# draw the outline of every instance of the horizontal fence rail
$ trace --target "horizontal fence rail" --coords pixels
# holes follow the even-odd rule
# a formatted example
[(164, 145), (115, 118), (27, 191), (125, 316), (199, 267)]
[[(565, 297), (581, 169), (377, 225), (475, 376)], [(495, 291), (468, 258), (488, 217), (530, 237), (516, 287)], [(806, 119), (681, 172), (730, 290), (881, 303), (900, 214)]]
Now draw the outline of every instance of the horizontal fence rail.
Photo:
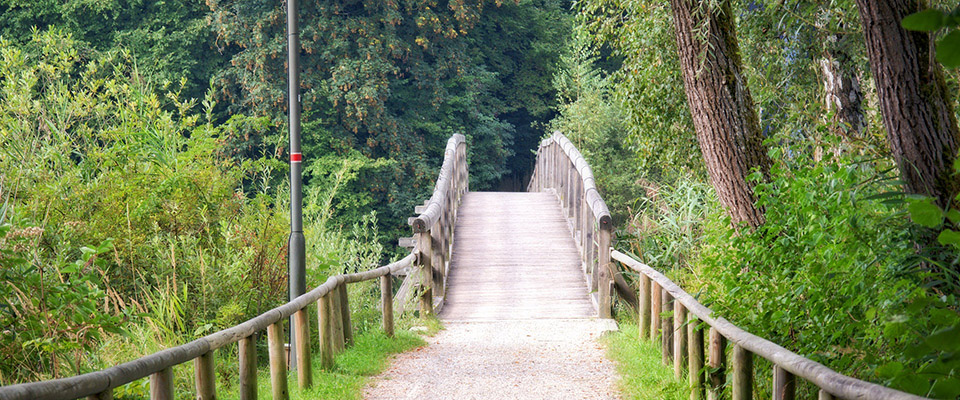
[[(352, 344), (353, 334), (347, 284), (380, 278), (383, 331), (390, 336), (393, 332), (393, 295), (391, 275), (418, 265), (426, 271), (442, 265), (441, 277), (445, 278), (445, 268), (453, 238), (453, 225), (462, 195), (467, 189), (468, 179), (464, 136), (457, 134), (449, 139), (437, 184), (424, 212), (411, 221), (420, 243), (403, 259), (381, 267), (363, 272), (332, 276), (321, 285), (287, 303), (272, 309), (242, 323), (184, 344), (105, 369), (73, 377), (0, 387), (0, 400), (53, 400), (82, 398), (97, 399), (113, 399), (113, 388), (144, 378), (150, 377), (150, 398), (155, 399), (174, 399), (173, 367), (193, 360), (195, 369), (196, 399), (206, 400), (216, 398), (216, 381), (213, 351), (237, 342), (239, 358), (240, 399), (257, 399), (257, 359), (255, 345), (258, 332), (267, 332), (271, 388), (274, 399), (287, 399), (287, 369), (282, 325), (290, 316), (294, 317), (295, 352), (298, 360), (312, 360), (310, 353), (310, 324), (306, 309), (316, 302), (321, 368), (328, 370), (334, 368), (334, 356)], [(421, 303), (431, 304), (434, 292), (442, 298), (444, 287), (436, 285), (435, 275), (424, 273), (431, 280), (425, 280)], [(297, 370), (298, 387), (305, 388), (312, 386), (312, 362), (304, 362)], [(432, 304), (427, 310), (422, 316), (433, 312)]]
[[(640, 338), (661, 336), (664, 364), (673, 365), (678, 378), (686, 370), (693, 390), (692, 399), (702, 398), (704, 392), (712, 399), (719, 399), (728, 366), (725, 357), (727, 341), (734, 346), (732, 353), (732, 392), (734, 400), (753, 399), (753, 354), (774, 363), (773, 380), (774, 400), (795, 399), (796, 377), (807, 380), (820, 388), (819, 399), (919, 400), (924, 398), (840, 374), (821, 364), (803, 357), (767, 340), (747, 332), (723, 318), (713, 316), (713, 311), (706, 307), (661, 273), (621, 252), (612, 251), (613, 259), (639, 274), (639, 320)], [(710, 327), (707, 341), (710, 370), (703, 369), (705, 337), (701, 329), (702, 323)], [(666, 317), (671, 309), (673, 317)]]

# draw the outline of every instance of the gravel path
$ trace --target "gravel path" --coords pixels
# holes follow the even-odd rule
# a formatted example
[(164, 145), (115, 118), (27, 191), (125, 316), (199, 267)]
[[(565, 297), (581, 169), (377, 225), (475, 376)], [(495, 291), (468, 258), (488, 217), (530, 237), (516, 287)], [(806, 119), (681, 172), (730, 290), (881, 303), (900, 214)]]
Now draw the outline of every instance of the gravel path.
[(618, 398), (614, 388), (617, 377), (614, 364), (604, 356), (604, 349), (597, 340), (605, 330), (617, 329), (612, 320), (586, 319), (542, 319), (538, 320), (470, 321), (445, 321), (445, 329), (433, 337), (427, 338), (428, 346), (398, 355), (388, 370), (373, 379), (363, 392), (366, 399), (607, 399)]

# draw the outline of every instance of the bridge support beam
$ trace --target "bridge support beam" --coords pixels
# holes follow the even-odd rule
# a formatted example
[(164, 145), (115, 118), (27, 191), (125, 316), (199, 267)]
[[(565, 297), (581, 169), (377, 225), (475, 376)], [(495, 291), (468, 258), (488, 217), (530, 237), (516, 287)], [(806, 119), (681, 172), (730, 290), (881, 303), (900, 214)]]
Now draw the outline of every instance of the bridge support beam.
[(433, 252), (432, 247), (432, 239), (430, 230), (416, 233), (419, 249), (418, 260), (418, 266), (421, 272), (420, 316), (423, 318), (433, 314), (433, 300), (432, 295), (433, 280), (432, 257)]
[(600, 318), (611, 318), (612, 314), (612, 290), (611, 290), (613, 279), (612, 275), (613, 269), (611, 263), (610, 249), (611, 239), (611, 230), (600, 228), (599, 233), (598, 251), (599, 249), (598, 260), (600, 269), (599, 280), (599, 285), (598, 312)]

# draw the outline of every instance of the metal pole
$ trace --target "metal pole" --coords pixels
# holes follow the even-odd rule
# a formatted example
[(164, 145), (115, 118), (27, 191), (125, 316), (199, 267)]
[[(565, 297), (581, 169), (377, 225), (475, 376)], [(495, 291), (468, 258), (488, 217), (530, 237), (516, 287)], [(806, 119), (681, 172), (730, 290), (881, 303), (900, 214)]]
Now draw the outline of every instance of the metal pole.
[[(300, 70), (299, 55), (300, 50), (298, 21), (299, 15), (297, 0), (287, 0), (288, 68), (288, 104), (290, 147), (290, 234), (288, 244), (288, 275), (289, 301), (305, 293), (306, 286), (305, 277), (305, 242), (302, 225), (302, 168), (300, 112), (301, 108), (299, 89), (300, 79), (299, 74)], [(291, 316), (289, 327), (289, 337), (291, 348), (295, 348), (295, 336), (292, 331), (293, 321)], [(295, 352), (291, 352), (290, 361), (291, 370), (295, 370), (297, 363)]]

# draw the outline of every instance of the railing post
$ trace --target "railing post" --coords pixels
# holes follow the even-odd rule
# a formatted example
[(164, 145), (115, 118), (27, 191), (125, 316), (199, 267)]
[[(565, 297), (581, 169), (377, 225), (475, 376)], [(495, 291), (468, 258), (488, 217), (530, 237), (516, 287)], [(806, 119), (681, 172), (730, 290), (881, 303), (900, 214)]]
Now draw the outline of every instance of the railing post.
[(382, 328), (386, 336), (392, 337), (394, 333), (393, 310), (392, 276), (389, 273), (380, 277), (381, 293)]
[(662, 334), (661, 314), (663, 305), (662, 288), (658, 282), (652, 281), (651, 300), (651, 313), (650, 318), (651, 328), (649, 334), (650, 341), (656, 340), (658, 334)]
[(733, 400), (753, 400), (753, 354), (739, 345), (734, 345), (732, 356), (733, 368), (733, 379), (732, 396)]
[(282, 332), (279, 321), (267, 327), (269, 360), (271, 379), (272, 396), (274, 400), (284, 400), (289, 398), (287, 384), (287, 372)]
[(640, 287), (638, 297), (638, 330), (639, 328), (638, 338), (644, 340), (650, 336), (651, 322), (650, 313), (651, 315), (651, 280), (646, 274), (640, 274)]
[(433, 313), (432, 284), (433, 280), (432, 265), (432, 241), (430, 232), (433, 228), (428, 228), (427, 231), (417, 233), (419, 247), (418, 262), (421, 274), (420, 314), (421, 318), (425, 318)]
[(833, 400), (836, 398), (835, 397), (826, 391), (822, 389), (820, 389), (818, 395), (818, 400)]
[(241, 339), (238, 343), (239, 373), (239, 394), (241, 400), (256, 400), (258, 396), (257, 373), (257, 354), (255, 342), (255, 334)]
[(150, 396), (151, 400), (174, 400), (174, 385), (172, 369), (168, 367), (150, 375)]
[(87, 400), (113, 400), (113, 389), (111, 388), (99, 393), (87, 396)]
[(334, 367), (333, 341), (332, 304), (331, 298), (332, 296), (332, 291), (321, 297), (318, 301), (318, 326), (321, 362), (321, 369), (328, 371)]
[(673, 354), (673, 326), (672, 317), (670, 312), (673, 308), (673, 301), (672, 297), (667, 290), (661, 289), (661, 304), (663, 311), (661, 314), (661, 339), (662, 363), (666, 366), (671, 366), (673, 361), (672, 358)]
[(599, 241), (599, 267), (599, 296), (598, 300), (599, 314), (599, 318), (611, 318), (612, 294), (610, 289), (612, 281), (612, 270), (610, 265), (611, 255), (610, 249), (611, 241), (611, 232), (609, 227), (601, 227)]
[(343, 325), (343, 332), (344, 342), (347, 347), (353, 344), (352, 320), (347, 289), (347, 283), (343, 283), (340, 287), (339, 295), (340, 301), (341, 320)]
[(703, 370), (704, 362), (704, 339), (703, 330), (699, 329), (697, 319), (692, 313), (688, 313), (687, 327), (688, 347), (688, 379), (691, 390), (691, 400), (702, 400), (704, 397), (704, 374)]
[(297, 369), (298, 384), (301, 389), (309, 388), (312, 384), (312, 361), (310, 349), (311, 345), (309, 327), (309, 323), (306, 309), (300, 309), (294, 315), (294, 332), (296, 336), (295, 345), (295, 354), (298, 361)]
[(685, 306), (674, 298), (674, 307), (673, 330), (674, 340), (673, 344), (674, 348), (674, 357), (673, 361), (675, 376), (678, 380), (682, 378), (685, 368), (686, 359), (688, 354), (687, 347), (687, 341), (685, 325), (687, 319)]
[(709, 331), (709, 368), (710, 366), (709, 381), (708, 400), (718, 400), (722, 399), (723, 387), (725, 385), (726, 373), (726, 338), (715, 328), (711, 327)]
[(339, 354), (343, 352), (345, 348), (344, 343), (344, 330), (341, 307), (341, 298), (339, 294), (340, 284), (339, 284), (329, 293), (331, 301), (331, 318), (330, 318), (332, 325), (332, 344), (334, 354)]
[(795, 378), (793, 374), (779, 366), (775, 364), (773, 374), (773, 393), (774, 391), (773, 400), (795, 400)]
[(197, 395), (196, 400), (214, 400), (216, 397), (214, 360), (214, 352), (212, 350), (194, 359), (195, 381)]

